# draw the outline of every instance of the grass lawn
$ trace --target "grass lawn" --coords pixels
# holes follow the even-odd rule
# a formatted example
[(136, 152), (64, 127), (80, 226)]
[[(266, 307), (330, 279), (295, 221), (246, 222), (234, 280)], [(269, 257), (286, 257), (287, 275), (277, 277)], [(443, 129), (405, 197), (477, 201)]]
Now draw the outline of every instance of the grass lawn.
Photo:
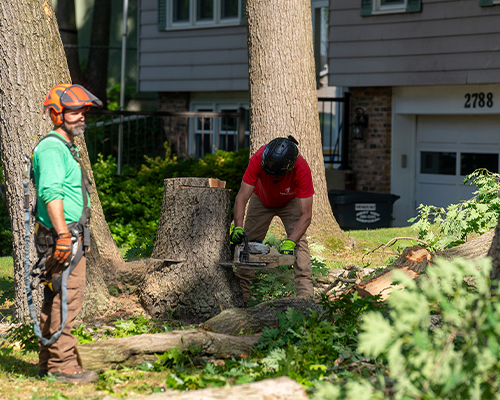
[[(0, 321), (4, 326), (0, 339), (0, 399), (101, 399), (106, 395), (111, 393), (117, 396), (125, 394), (129, 396), (147, 394), (165, 389), (166, 372), (160, 372), (123, 369), (118, 371), (110, 371), (100, 374), (100, 379), (97, 383), (74, 385), (47, 380), (40, 380), (36, 378), (37, 372), (37, 353), (22, 354), (16, 344), (6, 339), (5, 326), (7, 322), (7, 316), (12, 315), (14, 299), (13, 261), (11, 257), (2, 257), (0, 261)], [(383, 246), (395, 237), (415, 237), (415, 233), (409, 228), (389, 228), (373, 230), (343, 232), (347, 237), (354, 238), (356, 245), (352, 248), (346, 248), (337, 252), (329, 252), (327, 248), (321, 251), (329, 268), (339, 268), (348, 264), (356, 264), (360, 266), (374, 266), (385, 265), (406, 247), (416, 244), (416, 241), (406, 240), (398, 241), (388, 248), (382, 254), (382, 248), (376, 250), (379, 246)], [(123, 255), (126, 249), (121, 249)]]

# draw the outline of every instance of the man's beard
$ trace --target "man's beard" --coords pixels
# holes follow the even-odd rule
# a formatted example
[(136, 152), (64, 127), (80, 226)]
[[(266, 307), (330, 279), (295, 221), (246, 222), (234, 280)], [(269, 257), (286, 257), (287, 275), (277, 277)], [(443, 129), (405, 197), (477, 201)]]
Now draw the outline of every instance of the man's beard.
[(85, 123), (83, 122), (79, 122), (81, 123), (77, 123), (72, 129), (69, 129), (65, 123), (62, 125), (62, 129), (68, 134), (77, 137), (75, 136), (80, 136), (84, 134), (85, 128)]

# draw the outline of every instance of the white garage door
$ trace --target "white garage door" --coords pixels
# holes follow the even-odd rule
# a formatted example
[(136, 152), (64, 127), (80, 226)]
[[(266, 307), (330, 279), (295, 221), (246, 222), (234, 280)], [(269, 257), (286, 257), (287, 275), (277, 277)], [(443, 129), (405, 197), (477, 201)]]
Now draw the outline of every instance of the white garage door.
[(462, 182), (465, 176), (478, 168), (485, 168), (492, 172), (499, 172), (500, 136), (500, 117), (487, 115), (459, 116), (426, 115), (417, 117), (417, 153), (416, 200), (417, 206), (421, 204), (440, 206), (444, 206), (471, 198), (475, 188), (470, 185), (464, 186)]

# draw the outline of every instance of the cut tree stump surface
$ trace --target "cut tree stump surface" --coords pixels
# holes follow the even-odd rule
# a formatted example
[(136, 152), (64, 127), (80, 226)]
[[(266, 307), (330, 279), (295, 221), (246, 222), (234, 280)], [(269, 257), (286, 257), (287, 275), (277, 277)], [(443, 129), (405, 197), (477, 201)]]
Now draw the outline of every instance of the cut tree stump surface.
[[(299, 383), (287, 377), (281, 377), (274, 379), (267, 379), (262, 381), (241, 385), (237, 385), (229, 387), (213, 388), (188, 391), (167, 391), (163, 393), (157, 393), (147, 396), (126, 398), (130, 400), (134, 399), (157, 400), (168, 399), (175, 400), (221, 400), (225, 399), (238, 400), (308, 400), (307, 394)], [(116, 398), (111, 396), (106, 396), (103, 400), (111, 400)]]

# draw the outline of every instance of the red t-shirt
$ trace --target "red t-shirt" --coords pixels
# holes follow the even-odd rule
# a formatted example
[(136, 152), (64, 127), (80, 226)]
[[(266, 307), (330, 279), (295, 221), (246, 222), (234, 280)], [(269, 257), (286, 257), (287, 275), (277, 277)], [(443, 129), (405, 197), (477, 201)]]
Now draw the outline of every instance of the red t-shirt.
[(262, 170), (261, 163), (262, 154), (266, 145), (264, 145), (250, 158), (248, 167), (243, 177), (243, 182), (255, 187), (254, 192), (266, 207), (283, 207), (292, 199), (296, 197), (301, 198), (311, 197), (314, 193), (312, 178), (310, 169), (305, 159), (299, 154), (293, 170), (280, 177), (275, 178), (267, 174)]

